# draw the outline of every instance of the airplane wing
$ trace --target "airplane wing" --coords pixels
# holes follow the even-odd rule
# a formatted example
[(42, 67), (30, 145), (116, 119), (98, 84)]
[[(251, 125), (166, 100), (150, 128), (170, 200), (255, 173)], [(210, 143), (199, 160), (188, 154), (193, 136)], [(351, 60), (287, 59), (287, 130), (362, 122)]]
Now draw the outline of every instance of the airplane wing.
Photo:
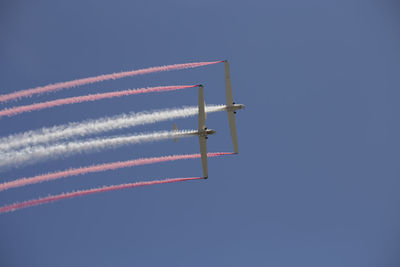
[(204, 136), (199, 136), (199, 140), (201, 156), (203, 170), (203, 174), (204, 178), (206, 178), (208, 177), (208, 173), (207, 156), (207, 152), (206, 137)]
[(231, 82), (230, 70), (228, 61), (226, 59), (225, 64), (225, 78), (226, 96), (226, 103), (228, 107), (233, 105), (234, 102), (233, 99), (232, 89)]
[(198, 113), (198, 130), (200, 131), (205, 129), (205, 107), (204, 94), (204, 90), (202, 85), (200, 85), (199, 88), (199, 94)]
[[(199, 86), (199, 90), (198, 117), (198, 128), (199, 132), (200, 132), (206, 129), (205, 124), (205, 107), (204, 94), (204, 90), (202, 85)], [(207, 139), (206, 135), (199, 135), (199, 140), (201, 156), (203, 170), (203, 174), (204, 178), (208, 178), (207, 154), (207, 148), (206, 139)]]
[[(232, 90), (231, 82), (230, 69), (228, 61), (226, 59), (225, 64), (225, 77), (226, 97), (226, 103), (227, 107), (232, 107), (234, 104)], [(233, 111), (228, 110), (228, 117), (231, 135), (234, 149), (234, 153), (238, 154), (238, 142), (236, 129), (235, 112)]]
[(227, 112), (228, 116), (229, 123), (231, 135), (234, 149), (234, 153), (237, 154), (238, 152), (238, 141), (236, 129), (236, 123), (235, 116), (233, 111), (229, 111)]

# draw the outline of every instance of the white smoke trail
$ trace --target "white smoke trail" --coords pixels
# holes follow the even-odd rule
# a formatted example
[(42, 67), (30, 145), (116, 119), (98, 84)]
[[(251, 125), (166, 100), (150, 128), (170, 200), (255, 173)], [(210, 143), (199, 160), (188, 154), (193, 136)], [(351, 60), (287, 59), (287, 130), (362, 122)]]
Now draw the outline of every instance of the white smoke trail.
[(7, 152), (0, 154), (0, 168), (4, 167), (19, 166), (19, 165), (32, 163), (44, 160), (50, 158), (54, 159), (63, 156), (67, 156), (75, 154), (84, 153), (110, 148), (114, 148), (126, 145), (157, 141), (165, 139), (185, 137), (193, 134), (197, 131), (191, 130), (181, 130), (179, 131), (163, 131), (144, 134), (117, 136), (105, 138), (98, 138), (79, 141), (59, 143), (52, 145), (45, 145), (29, 147), (20, 150)]
[[(89, 120), (77, 123), (77, 122), (31, 131), (11, 135), (6, 137), (0, 138), (0, 152), (6, 152), (18, 149), (22, 147), (48, 143), (63, 140), (74, 137), (82, 137), (109, 131), (116, 130), (163, 121), (190, 117), (198, 114), (198, 109), (195, 105), (191, 107), (187, 107), (171, 109), (158, 110), (150, 112), (146, 112), (123, 114), (111, 117), (106, 117), (94, 120)], [(205, 108), (207, 113), (222, 111), (226, 107), (223, 105), (210, 105)]]

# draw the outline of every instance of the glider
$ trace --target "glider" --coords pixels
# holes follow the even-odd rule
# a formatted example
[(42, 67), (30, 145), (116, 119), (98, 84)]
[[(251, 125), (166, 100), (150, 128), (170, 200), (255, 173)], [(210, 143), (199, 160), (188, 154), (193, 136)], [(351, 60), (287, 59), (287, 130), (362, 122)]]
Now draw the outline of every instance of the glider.
[(216, 131), (211, 129), (207, 129), (205, 122), (206, 117), (205, 110), (204, 92), (203, 87), (202, 85), (199, 85), (199, 97), (198, 112), (199, 110), (198, 119), (198, 130), (197, 134), (199, 138), (199, 141), (201, 157), (202, 162), (203, 174), (204, 179), (208, 179), (207, 151), (207, 145), (206, 140), (208, 139), (208, 135), (217, 133), (216, 132)]
[(227, 111), (229, 124), (230, 128), (231, 136), (235, 154), (238, 154), (238, 141), (236, 127), (236, 122), (235, 118), (236, 110), (245, 108), (245, 105), (241, 104), (236, 104), (233, 99), (230, 71), (228, 60), (224, 60), (225, 68), (225, 78), (226, 100), (226, 106), (225, 110)]
[[(187, 135), (197, 135), (199, 139), (200, 151), (202, 164), (203, 174), (203, 178), (206, 179), (208, 178), (208, 174), (207, 153), (207, 143), (208, 135), (216, 134), (216, 130), (208, 129), (205, 124), (206, 117), (205, 108), (204, 93), (204, 89), (203, 85), (198, 85), (199, 90), (199, 94), (198, 115), (198, 131), (196, 132), (187, 133)], [(179, 130), (178, 129), (175, 123), (173, 126), (174, 131), (175, 131)], [(177, 139), (177, 138), (173, 139), (176, 143)]]

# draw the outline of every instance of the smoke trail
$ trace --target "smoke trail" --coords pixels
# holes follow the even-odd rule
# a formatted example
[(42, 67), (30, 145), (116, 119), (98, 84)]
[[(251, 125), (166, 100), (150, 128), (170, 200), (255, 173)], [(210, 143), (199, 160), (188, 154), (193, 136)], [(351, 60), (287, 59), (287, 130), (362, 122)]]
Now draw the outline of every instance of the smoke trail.
[[(158, 110), (150, 112), (145, 112), (125, 114), (109, 117), (104, 117), (99, 119), (83, 121), (79, 123), (75, 122), (63, 125), (55, 126), (48, 128), (11, 135), (6, 137), (0, 138), (0, 152), (12, 150), (25, 146), (29, 146), (63, 140), (77, 136), (82, 137), (109, 131), (122, 129), (131, 127), (141, 125), (179, 118), (185, 118), (199, 114), (196, 106), (191, 107), (187, 107), (171, 109)], [(225, 109), (225, 105), (213, 105), (205, 107), (207, 113), (222, 111)]]
[(55, 91), (62, 89), (66, 89), (87, 84), (95, 83), (113, 79), (113, 80), (132, 76), (146, 74), (150, 73), (167, 71), (199, 67), (214, 64), (221, 63), (225, 61), (215, 61), (213, 62), (204, 62), (190, 63), (178, 64), (155, 67), (148, 68), (136, 70), (103, 75), (64, 82), (62, 82), (48, 85), (29, 89), (18, 91), (12, 93), (0, 95), (0, 103), (5, 102), (11, 100), (15, 100), (24, 97), (29, 97), (38, 94)]
[(191, 88), (198, 86), (199, 85), (183, 85), (181, 86), (166, 86), (152, 87), (136, 89), (132, 89), (114, 92), (101, 93), (97, 94), (91, 94), (83, 96), (59, 99), (51, 101), (36, 103), (29, 105), (13, 107), (0, 110), (0, 118), (6, 116), (12, 116), (23, 113), (32, 111), (45, 109), (58, 106), (73, 104), (112, 98), (146, 93), (170, 91), (175, 90)]
[(52, 145), (47, 145), (30, 147), (20, 150), (7, 152), (0, 155), (0, 167), (13, 166), (18, 166), (18, 165), (31, 163), (46, 159), (51, 157), (56, 158), (62, 156), (68, 156), (73, 154), (90, 152), (107, 148), (115, 148), (123, 145), (134, 144), (157, 141), (165, 139), (185, 137), (195, 134), (198, 131), (190, 130), (183, 130), (179, 131), (167, 131), (155, 132), (148, 134), (143, 134), (111, 137), (107, 138), (100, 138), (64, 143), (60, 143)]
[[(0, 191), (7, 190), (11, 188), (20, 187), (28, 185), (33, 184), (64, 178), (72, 176), (83, 175), (89, 173), (101, 172), (109, 170), (113, 170), (117, 169), (149, 164), (153, 164), (163, 162), (180, 160), (187, 159), (191, 159), (200, 158), (202, 154), (187, 154), (185, 155), (174, 155), (158, 157), (146, 158), (139, 159), (120, 162), (115, 162), (96, 165), (71, 169), (39, 175), (32, 177), (27, 177), (0, 184)], [(207, 156), (209, 157), (213, 157), (225, 155), (230, 155), (234, 153), (220, 152), (214, 153), (208, 153)]]
[(42, 204), (75, 197), (105, 192), (136, 187), (150, 185), (162, 184), (179, 182), (192, 180), (196, 180), (203, 179), (202, 177), (192, 177), (190, 178), (176, 178), (161, 180), (145, 181), (141, 182), (129, 183), (124, 184), (107, 186), (85, 190), (81, 190), (67, 193), (63, 193), (58, 195), (51, 195), (47, 197), (25, 201), (26, 202), (16, 203), (0, 207), (0, 213), (4, 213), (14, 211), (20, 209), (38, 205)]

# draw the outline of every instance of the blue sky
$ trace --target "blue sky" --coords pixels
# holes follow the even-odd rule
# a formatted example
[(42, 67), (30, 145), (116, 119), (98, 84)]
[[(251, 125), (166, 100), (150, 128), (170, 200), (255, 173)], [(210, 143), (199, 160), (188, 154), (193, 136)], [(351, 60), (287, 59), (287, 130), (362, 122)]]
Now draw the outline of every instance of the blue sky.
[[(399, 148), (399, 72), (400, 68), (399, 5), (396, 1), (319, 1), (315, 0), (255, 1), (84, 1), (3, 1), (0, 5), (0, 89), (2, 93), (101, 74), (167, 64), (230, 59), (234, 99), (248, 107), (237, 115), (240, 155), (209, 159), (209, 180), (140, 188), (94, 195), (21, 210), (0, 216), (0, 266), (353, 266), (398, 266), (400, 241)], [(197, 104), (197, 90), (136, 96), (56, 108), (0, 119), (0, 136), (32, 129), (129, 112)], [(0, 205), (73, 190), (157, 178), (201, 176), (201, 165), (199, 159), (132, 168), (72, 178), (0, 192)], [(218, 104), (225, 102), (223, 65), (213, 65), (205, 68), (147, 75), (80, 87), (17, 102), (23, 104), (64, 97), (147, 86), (203, 83), (207, 103)], [(131, 146), (49, 161), (1, 172), (0, 181), (91, 164), (149, 156), (199, 152), (195, 138)], [(226, 114), (208, 115), (207, 124), (218, 132), (209, 139), (209, 151), (231, 151)], [(123, 134), (172, 128), (172, 121), (119, 131), (112, 134)], [(196, 128), (196, 118), (176, 121), (180, 128)]]

